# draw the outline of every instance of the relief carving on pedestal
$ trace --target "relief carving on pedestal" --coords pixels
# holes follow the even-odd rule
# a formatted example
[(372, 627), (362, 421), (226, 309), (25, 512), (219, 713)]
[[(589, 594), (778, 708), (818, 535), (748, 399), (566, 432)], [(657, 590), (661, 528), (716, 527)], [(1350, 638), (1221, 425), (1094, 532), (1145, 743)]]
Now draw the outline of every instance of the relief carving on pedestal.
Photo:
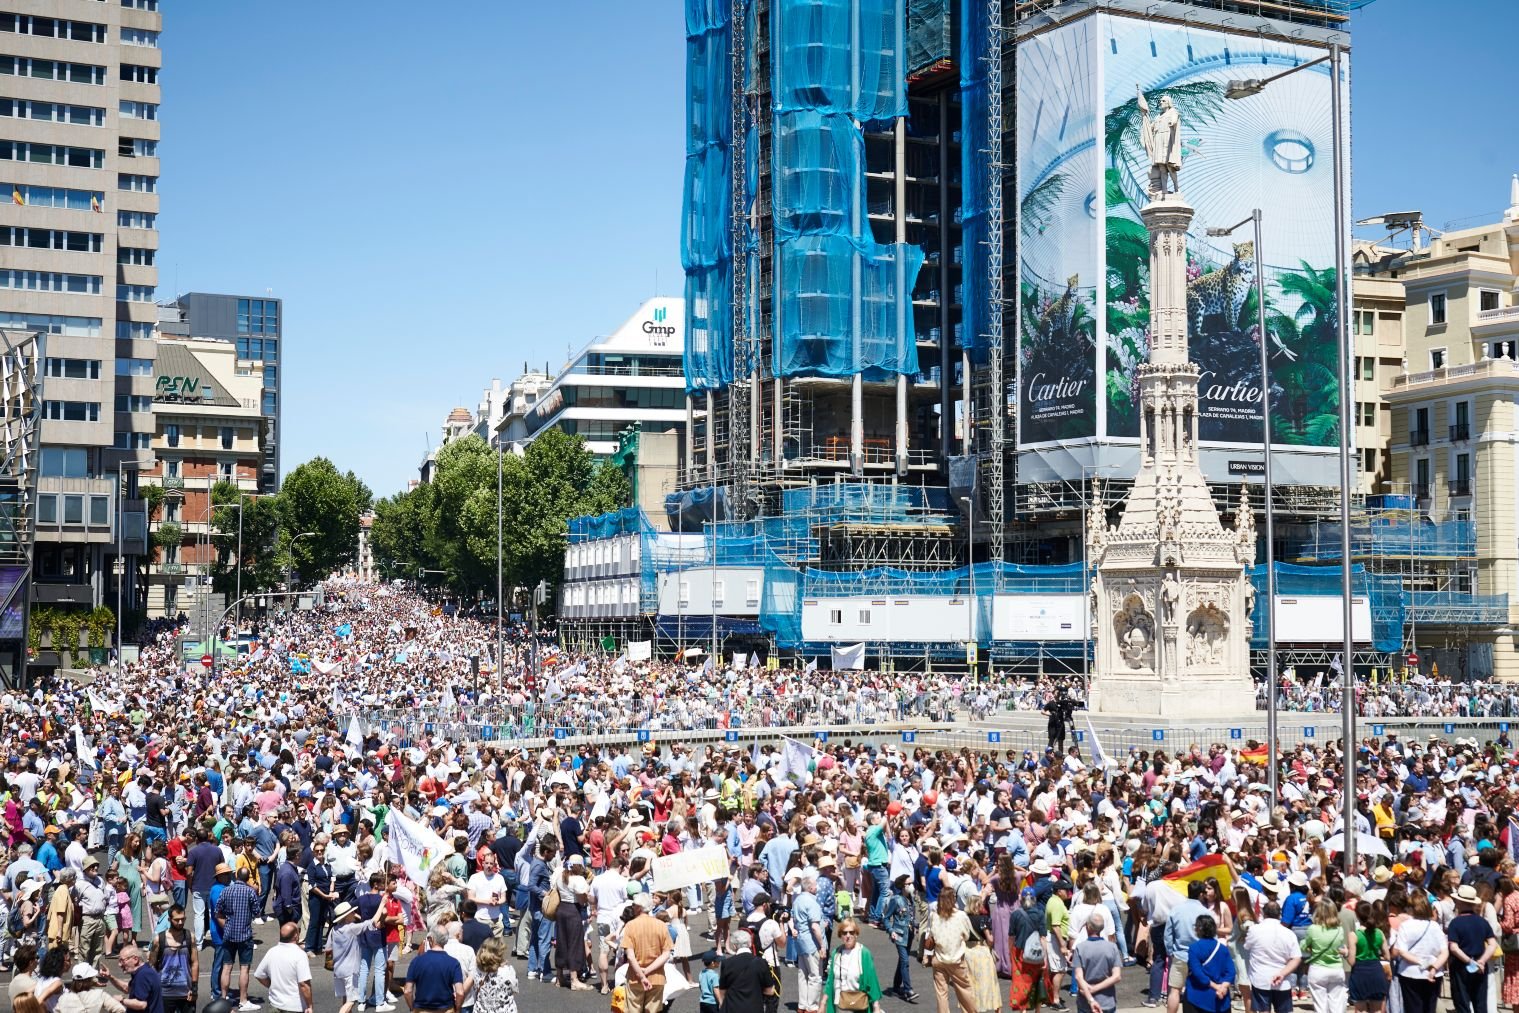
[(1114, 616), (1114, 627), (1120, 655), (1131, 670), (1153, 669), (1153, 655), (1155, 628), (1154, 620), (1139, 593), (1131, 593), (1126, 598), (1121, 609)]
[(1188, 617), (1186, 625), (1187, 647), (1187, 666), (1192, 667), (1209, 667), (1223, 664), (1225, 651), (1228, 639), (1229, 623), (1227, 616), (1215, 605), (1210, 603), (1193, 610)]

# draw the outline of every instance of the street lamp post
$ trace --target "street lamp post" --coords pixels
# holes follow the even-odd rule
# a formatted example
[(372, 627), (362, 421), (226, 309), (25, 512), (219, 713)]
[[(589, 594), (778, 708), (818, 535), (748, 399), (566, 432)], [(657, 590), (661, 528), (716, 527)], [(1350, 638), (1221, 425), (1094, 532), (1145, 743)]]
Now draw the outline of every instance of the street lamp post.
[(1350, 513), (1352, 400), (1351, 353), (1348, 320), (1350, 298), (1346, 266), (1346, 193), (1342, 88), (1342, 47), (1334, 41), (1328, 55), (1267, 78), (1229, 81), (1224, 97), (1241, 100), (1260, 93), (1268, 84), (1294, 73), (1328, 62), (1331, 84), (1331, 131), (1336, 309), (1335, 323), (1340, 391), (1339, 406), (1339, 488), (1342, 619), (1342, 727), (1343, 751), (1342, 816), (1346, 831), (1343, 857), (1345, 872), (1353, 874), (1358, 860), (1354, 830), (1356, 813), (1354, 651)]
[(1274, 491), (1272, 467), (1271, 393), (1262, 237), (1262, 211), (1256, 207), (1248, 218), (1228, 228), (1209, 228), (1208, 235), (1218, 237), (1229, 235), (1246, 224), (1253, 224), (1255, 285), (1257, 304), (1262, 407), (1263, 499), (1265, 549), (1265, 620), (1267, 643), (1267, 702), (1268, 790), (1274, 806), (1278, 788), (1278, 721), (1276, 656), (1274, 554)]
[(316, 537), (319, 532), (311, 531), (308, 531), (299, 533), (292, 537), (288, 546), (287, 550), (290, 554), (291, 567), (287, 571), (287, 583), (293, 582), (294, 564), (294, 546), (301, 538), (310, 537)]
[[(496, 639), (497, 643), (496, 658), (496, 671), (498, 682), (504, 669), (503, 580), (504, 525), (503, 512), (503, 486), (504, 456), (498, 435), (496, 442), (496, 455), (498, 460), (497, 479), (497, 552)], [(475, 697), (478, 701), (478, 686)]]

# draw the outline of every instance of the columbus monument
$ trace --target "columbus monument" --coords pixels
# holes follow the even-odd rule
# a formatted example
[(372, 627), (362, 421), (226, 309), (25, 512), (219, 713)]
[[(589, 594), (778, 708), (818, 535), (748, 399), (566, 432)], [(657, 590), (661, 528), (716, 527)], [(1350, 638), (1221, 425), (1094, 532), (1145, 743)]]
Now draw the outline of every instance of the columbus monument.
[(1227, 717), (1254, 711), (1255, 689), (1248, 669), (1255, 591), (1247, 575), (1256, 553), (1256, 527), (1244, 488), (1232, 528), (1224, 526), (1200, 469), (1198, 453), (1198, 366), (1189, 361), (1186, 238), (1194, 212), (1180, 192), (1181, 145), (1179, 116), (1167, 97), (1153, 116), (1142, 92), (1138, 100), (1143, 145), (1150, 163), (1148, 202), (1139, 212), (1150, 236), (1150, 348), (1148, 362), (1137, 369), (1141, 408), (1139, 468), (1118, 524), (1110, 527), (1102, 510), (1091, 511), (1086, 532), (1087, 554), (1096, 572), (1089, 593), (1096, 652), (1088, 703), (1092, 712), (1186, 719)]

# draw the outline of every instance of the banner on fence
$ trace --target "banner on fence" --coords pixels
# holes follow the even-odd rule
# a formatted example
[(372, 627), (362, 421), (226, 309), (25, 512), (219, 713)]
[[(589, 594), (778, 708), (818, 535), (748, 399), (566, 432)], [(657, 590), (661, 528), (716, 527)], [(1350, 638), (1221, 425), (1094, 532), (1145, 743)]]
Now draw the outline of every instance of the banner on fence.
[(863, 670), (865, 658), (865, 645), (861, 643), (855, 645), (836, 647), (831, 647), (831, 668), (836, 671), (853, 670)]
[(725, 877), (729, 870), (727, 850), (723, 845), (711, 845), (697, 849), (654, 858), (652, 866), (654, 892), (662, 892), (681, 889)]

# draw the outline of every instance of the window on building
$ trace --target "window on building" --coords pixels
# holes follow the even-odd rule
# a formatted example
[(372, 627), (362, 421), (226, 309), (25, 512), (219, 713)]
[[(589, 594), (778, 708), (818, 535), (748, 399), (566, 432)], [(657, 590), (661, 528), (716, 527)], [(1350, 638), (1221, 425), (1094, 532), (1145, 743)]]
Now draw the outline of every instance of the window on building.
[(226, 481), (231, 481), (235, 479), (234, 463), (230, 462), (219, 462), (219, 479)]
[(116, 449), (129, 450), (147, 450), (151, 449), (152, 434), (144, 432), (116, 432), (113, 445)]
[(687, 607), (690, 603), (690, 586), (689, 581), (684, 579), (679, 581), (678, 586), (678, 605)]
[(1519, 359), (1519, 341), (1511, 340), (1500, 340), (1489, 343), (1488, 349), (1489, 357), (1493, 359), (1507, 359), (1512, 360)]
[(159, 104), (130, 100), (120, 100), (119, 105), (119, 113), (122, 118), (131, 119), (158, 120)]
[(1354, 334), (1368, 336), (1373, 335), (1375, 327), (1375, 312), (1362, 310), (1354, 312), (1355, 322)]
[(66, 495), (62, 496), (63, 504), (63, 523), (67, 525), (82, 525), (84, 516), (84, 497), (80, 495)]
[(140, 211), (118, 211), (118, 226), (122, 228), (156, 229), (156, 213)]
[(42, 524), (57, 524), (57, 496), (53, 494), (40, 494), (37, 501), (37, 521)]
[(39, 456), (39, 474), (45, 477), (85, 478), (90, 475), (88, 450), (81, 448), (48, 447), (42, 449)]
[(830, 624), (835, 625), (842, 625), (842, 609), (834, 609), (830, 611)]
[(1420, 499), (1428, 499), (1430, 494), (1430, 460), (1425, 458), (1415, 460), (1414, 497)]
[(1429, 321), (1431, 325), (1437, 326), (1446, 324), (1447, 296), (1443, 293), (1431, 294), (1429, 301)]
[(104, 163), (104, 151), (99, 149), (0, 139), (0, 159), (21, 162), (96, 169), (102, 168)]
[(159, 32), (145, 29), (123, 27), (120, 31), (122, 45), (159, 48)]
[(1429, 354), (1430, 358), (1431, 369), (1437, 370), (1445, 368), (1446, 360), (1446, 350), (1442, 348), (1438, 349), (1431, 349)]
[(0, 246), (11, 246), (72, 252), (99, 253), (103, 247), (103, 234), (11, 226), (0, 226)]
[(99, 402), (86, 402), (55, 400), (44, 401), (44, 418), (57, 421), (80, 422), (95, 422), (99, 420), (100, 406)]
[(1453, 477), (1451, 483), (1451, 495), (1461, 497), (1471, 495), (1471, 455), (1467, 453), (1458, 453), (1454, 457)]
[(1363, 472), (1375, 474), (1378, 469), (1378, 451), (1374, 448), (1362, 448), (1363, 468)]
[(1375, 380), (1376, 376), (1376, 361), (1374, 357), (1364, 357), (1360, 366), (1360, 376), (1362, 380), (1371, 381)]
[(117, 395), (115, 408), (116, 412), (133, 413), (139, 413), (152, 412), (152, 397), (145, 395)]
[[(156, 324), (150, 322), (128, 321), (118, 320), (116, 327), (116, 338), (123, 340), (154, 340)], [(120, 373), (118, 370), (118, 375), (127, 375)], [(142, 375), (151, 375), (151, 373)]]
[(143, 193), (156, 193), (158, 177), (144, 174), (118, 173), (118, 190)]
[(1366, 427), (1372, 427), (1376, 426), (1377, 422), (1376, 414), (1377, 410), (1377, 405), (1373, 402), (1358, 403), (1360, 419), (1359, 424)]
[(127, 358), (123, 357), (116, 360), (116, 376), (152, 376), (154, 372), (154, 363), (152, 359)]
[(278, 313), (279, 309), (279, 300), (267, 299), (239, 299), (237, 307), (237, 329), (239, 333), (252, 334), (278, 334), (279, 329)]
[(176, 544), (161, 546), (162, 560), (163, 563), (177, 564), (180, 560), (180, 546)]
[(163, 428), (166, 445), (171, 448), (178, 448), (180, 445), (181, 433), (179, 424), (165, 424)]
[(91, 496), (89, 506), (89, 523), (94, 526), (103, 526), (110, 524), (110, 498), (105, 496)]
[(1426, 406), (1414, 409), (1414, 422), (1411, 432), (1411, 443), (1415, 445), (1426, 445), (1429, 441), (1429, 410)]
[(126, 158), (145, 158), (157, 156), (157, 141), (143, 138), (118, 137), (118, 156)]
[(93, 85), (104, 85), (106, 78), (106, 68), (102, 66), (6, 55), (0, 55), (0, 75), (6, 75)]
[(159, 68), (141, 65), (121, 64), (119, 70), (120, 80), (136, 83), (149, 84), (158, 84)]
[(162, 506), (164, 519), (170, 521), (178, 521), (180, 514), (181, 501), (177, 498), (173, 499), (165, 499)]
[(871, 609), (860, 609), (858, 613), (859, 620), (859, 624), (864, 625), (869, 625), (871, 622)]
[(234, 448), (235, 435), (236, 431), (234, 427), (226, 426), (222, 426), (219, 434), (221, 450), (230, 450)]
[(725, 604), (726, 580), (715, 580), (713, 583), (713, 602), (714, 606)]
[(165, 476), (176, 478), (181, 476), (181, 461), (178, 459), (165, 459), (164, 464)]
[(1498, 310), (1500, 303), (1500, 296), (1499, 292), (1495, 290), (1484, 289), (1479, 291), (1479, 310), (1485, 311)]
[(156, 262), (156, 250), (119, 246), (117, 250), (118, 255), (117, 260), (119, 265), (140, 266), (154, 266)]
[(77, 379), (99, 379), (101, 372), (101, 360), (46, 357), (44, 364), (44, 373), (46, 377)]
[(757, 606), (760, 601), (760, 589), (761, 583), (759, 579), (755, 578), (746, 579), (746, 604), (750, 606)]

